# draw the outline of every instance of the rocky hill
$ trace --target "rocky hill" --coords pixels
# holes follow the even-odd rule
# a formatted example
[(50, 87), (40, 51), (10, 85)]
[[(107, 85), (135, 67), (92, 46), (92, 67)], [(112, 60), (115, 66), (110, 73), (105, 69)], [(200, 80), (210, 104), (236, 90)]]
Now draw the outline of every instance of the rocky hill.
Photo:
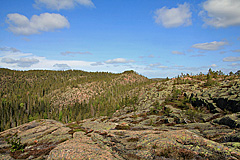
[(52, 119), (60, 121), (64, 123), (94, 117), (111, 115), (118, 109), (124, 105), (126, 97), (130, 98), (136, 95), (138, 92), (130, 92), (133, 94), (129, 94), (130, 91), (150, 83), (152, 81), (140, 75), (133, 71), (128, 71), (118, 74), (103, 72), (86, 72), (77, 70), (59, 71), (36, 70), (30, 71), (18, 71), (6, 69), (0, 69), (0, 131), (1, 131), (38, 119)]
[[(240, 159), (240, 81), (239, 76), (235, 76), (215, 75), (210, 75), (184, 76), (162, 81), (153, 81), (129, 90), (126, 97), (122, 99), (122, 105), (114, 113), (107, 116), (97, 116), (90, 118), (70, 122), (64, 124), (55, 120), (45, 119), (36, 120), (4, 131), (0, 133), (0, 159), (97, 159), (128, 159), (132, 160), (143, 159), (210, 159), (214, 160), (221, 159)], [(19, 148), (14, 152), (9, 151), (14, 149), (13, 142), (7, 143), (6, 139), (13, 140), (17, 137), (20, 143), (16, 143)]]

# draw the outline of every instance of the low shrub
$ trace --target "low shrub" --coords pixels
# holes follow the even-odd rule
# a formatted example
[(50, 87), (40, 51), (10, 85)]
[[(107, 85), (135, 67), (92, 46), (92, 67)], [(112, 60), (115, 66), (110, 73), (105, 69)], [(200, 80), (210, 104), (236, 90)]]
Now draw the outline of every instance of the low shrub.
[(6, 139), (5, 140), (7, 143), (11, 145), (11, 147), (10, 151), (13, 152), (18, 151), (22, 151), (23, 153), (25, 146), (26, 145), (22, 144), (21, 140), (18, 136), (17, 131), (13, 136)]

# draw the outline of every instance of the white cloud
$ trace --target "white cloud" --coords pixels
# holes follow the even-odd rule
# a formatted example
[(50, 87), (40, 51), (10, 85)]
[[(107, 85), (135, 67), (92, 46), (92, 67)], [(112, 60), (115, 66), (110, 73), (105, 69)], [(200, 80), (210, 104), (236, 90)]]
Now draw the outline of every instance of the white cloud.
[(115, 58), (117, 59), (112, 59), (105, 61), (106, 64), (110, 64), (123, 63), (132, 63), (136, 61), (132, 60), (127, 60), (123, 58)]
[(213, 68), (218, 66), (215, 64), (213, 64), (209, 67), (213, 67)]
[(54, 31), (55, 29), (68, 28), (69, 28), (70, 25), (67, 19), (63, 16), (59, 14), (51, 13), (44, 13), (39, 15), (33, 15), (30, 20), (25, 16), (17, 13), (12, 13), (14, 14), (9, 14), (7, 15), (7, 19), (6, 21), (9, 25), (8, 29), (15, 34), (21, 35), (25, 35), (38, 34), (41, 32)]
[(6, 58), (2, 58), (1, 62), (9, 64), (15, 64), (19, 67), (25, 68), (26, 67), (30, 67), (34, 64), (39, 63), (39, 60), (34, 58), (22, 58), (18, 59)]
[(222, 47), (228, 44), (227, 42), (219, 41), (221, 42), (214, 41), (213, 42), (205, 43), (200, 43), (192, 45), (192, 48), (195, 48), (203, 50), (210, 50), (208, 51), (214, 50), (218, 50), (222, 48), (224, 48)]
[[(127, 64), (135, 61), (131, 60), (113, 60), (116, 62), (123, 62), (121, 63), (123, 64), (119, 63), (107, 64), (103, 62), (84, 61), (76, 60), (59, 60), (49, 59), (45, 57), (40, 57), (35, 55), (31, 53), (27, 53), (10, 51), (1, 51), (0, 49), (0, 66), (11, 69), (22, 70), (34, 70), (38, 69), (43, 70), (61, 70), (72, 69), (89, 71), (96, 72), (96, 71), (103, 72), (107, 72), (120, 73), (127, 70), (132, 69), (136, 70), (138, 73), (142, 73), (144, 70), (144, 65), (131, 64), (131, 66)], [(121, 64), (116, 67), (113, 67), (117, 65), (115, 64)], [(129, 62), (127, 63), (123, 63), (124, 62)]]
[(201, 57), (205, 55), (202, 54), (198, 54), (194, 55), (189, 56), (191, 57)]
[(201, 17), (202, 16), (205, 23), (205, 25), (209, 25), (218, 28), (222, 27), (235, 26), (240, 25), (240, 1), (238, 0), (207, 0), (207, 1), (203, 3), (203, 8), (204, 10), (200, 12)]
[[(26, 70), (31, 69), (56, 69), (56, 67), (61, 67), (63, 68), (65, 66), (57, 65), (54, 64), (66, 64), (70, 66), (70, 65), (77, 68), (78, 67), (85, 67), (85, 66), (89, 67), (91, 62), (77, 61), (69, 61), (53, 60), (49, 60), (44, 57), (40, 57), (36, 56), (31, 53), (24, 53), (15, 48), (11, 47), (2, 47), (0, 50), (0, 66), (3, 66), (4, 68), (17, 69), (22, 69)], [(53, 67), (54, 65), (56, 66), (54, 67)]]
[(227, 57), (222, 60), (225, 62), (231, 62), (240, 61), (240, 57), (235, 57), (229, 56), (231, 57)]
[(57, 64), (59, 63), (55, 64), (52, 66), (58, 70), (68, 70), (72, 68), (67, 64)]
[(28, 42), (32, 40), (26, 37), (24, 37), (21, 39), (27, 42)]
[(155, 64), (149, 64), (150, 67), (160, 66), (162, 64), (158, 63), (153, 63)]
[(1, 46), (0, 51), (10, 51), (15, 52), (19, 52), (21, 51), (17, 49), (12, 47), (2, 47)]
[(73, 8), (77, 5), (81, 5), (89, 7), (95, 7), (92, 1), (90, 0), (35, 0), (35, 2), (34, 7), (38, 8), (45, 7), (49, 9), (56, 10), (65, 9), (69, 9)]
[(218, 53), (222, 54), (225, 54), (227, 52), (225, 51), (222, 51)]
[(239, 53), (240, 51), (240, 49), (235, 49), (237, 50), (232, 50), (232, 52), (236, 52)]
[(95, 62), (90, 65), (92, 66), (98, 66), (105, 65), (101, 62)]
[(168, 66), (158, 66), (158, 68), (164, 69), (168, 68)]
[(19, 52), (5, 51), (1, 51), (0, 54), (0, 59), (1, 57), (5, 58), (20, 59), (22, 57), (33, 57), (32, 53), (25, 53)]
[(182, 25), (184, 26), (188, 26), (192, 24), (191, 18), (192, 14), (190, 11), (190, 5), (187, 3), (183, 3), (185, 4), (180, 4), (179, 3), (178, 8), (173, 8), (169, 9), (165, 7), (161, 8), (156, 10), (155, 13), (154, 20), (155, 18), (155, 23), (160, 24), (167, 28), (176, 27), (178, 27)]
[(140, 56), (138, 57), (142, 59), (143, 58), (155, 58), (155, 55), (151, 54), (147, 56)]
[(178, 51), (172, 51), (172, 54), (181, 55), (185, 55), (185, 53)]
[(68, 51), (64, 52), (61, 52), (62, 55), (67, 56), (65, 55), (70, 55), (81, 54), (79, 55), (86, 54), (91, 54), (89, 55), (93, 54), (89, 52), (75, 52)]
[[(37, 58), (41, 61), (39, 63), (33, 66), (32, 67), (32, 68), (43, 69), (61, 69), (65, 70), (66, 68), (71, 69), (70, 68), (74, 69), (87, 70), (92, 69), (90, 64), (94, 62), (81, 61), (75, 60), (51, 60), (44, 57), (39, 57)], [(65, 69), (62, 68), (65, 67)], [(69, 65), (69, 68), (68, 67)]]
[(0, 49), (0, 58), (11, 58), (9, 59), (5, 59), (5, 61), (10, 62), (11, 62), (11, 59), (15, 60), (19, 59), (23, 57), (33, 57), (32, 53), (24, 53), (22, 52), (18, 49), (11, 47), (3, 47), (1, 48)]
[(1, 61), (1, 62), (11, 64), (17, 63), (17, 60), (15, 60), (11, 58), (3, 58)]
[(156, 57), (152, 54), (147, 56), (149, 57), (147, 58), (152, 58)]
[(233, 63), (228, 66), (232, 66), (235, 67), (240, 66), (240, 63)]
[(153, 68), (149, 67), (145, 67), (144, 70), (153, 70)]
[(46, 69), (53, 70), (57, 69), (58, 70), (64, 70), (74, 68), (72, 69), (88, 70), (92, 70), (96, 69), (90, 66), (93, 62), (80, 61), (70, 60), (52, 60), (48, 59), (45, 57), (39, 57), (35, 56), (31, 55), (33, 56), (24, 57), (18, 58), (20, 59), (9, 58), (9, 56), (0, 57), (0, 66), (4, 66), (4, 68), (14, 69), (21, 70), (37, 69), (41, 69), (45, 70)]
[(176, 65), (173, 67), (182, 68), (185, 66), (181, 65)]
[(90, 0), (75, 0), (76, 2), (82, 5), (94, 7), (94, 5), (92, 1)]

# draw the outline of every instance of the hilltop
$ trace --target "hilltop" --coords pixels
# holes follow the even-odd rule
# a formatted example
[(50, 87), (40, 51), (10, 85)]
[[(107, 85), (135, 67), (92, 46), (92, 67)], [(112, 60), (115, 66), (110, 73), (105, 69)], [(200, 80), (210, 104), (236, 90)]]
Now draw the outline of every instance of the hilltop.
[[(207, 75), (200, 74), (192, 76), (188, 75), (183, 75), (170, 79), (156, 80), (152, 81), (132, 71), (119, 74), (104, 73), (103, 81), (99, 78), (90, 80), (85, 77), (83, 83), (70, 84), (74, 78), (70, 76), (70, 81), (67, 87), (47, 91), (42, 97), (49, 101), (49, 105), (53, 108), (57, 109), (61, 108), (60, 113), (54, 120), (46, 119), (40, 119), (29, 122), (11, 129), (6, 130), (0, 133), (0, 152), (3, 159), (11, 159), (15, 158), (26, 159), (101, 159), (213, 159), (240, 159), (240, 83), (239, 74), (235, 74), (225, 75), (220, 72), (209, 71)], [(25, 146), (24, 151), (18, 151), (10, 153), (11, 144), (7, 144), (4, 139), (12, 137), (16, 132), (21, 141)], [(76, 120), (72, 121), (73, 113), (76, 115)], [(75, 110), (77, 104), (82, 104), (81, 107)], [(76, 110), (83, 114), (75, 114)], [(103, 74), (103, 73), (84, 73), (91, 74)], [(61, 74), (68, 73), (73, 71), (66, 71)]]

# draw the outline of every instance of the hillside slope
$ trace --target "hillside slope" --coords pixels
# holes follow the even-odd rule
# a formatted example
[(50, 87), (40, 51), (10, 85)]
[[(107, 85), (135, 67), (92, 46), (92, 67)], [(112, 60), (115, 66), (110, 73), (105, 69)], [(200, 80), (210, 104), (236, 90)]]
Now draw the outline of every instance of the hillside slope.
[(47, 118), (61, 121), (65, 123), (72, 121), (98, 116), (110, 115), (124, 105), (123, 98), (133, 96), (135, 95), (128, 95), (129, 91), (134, 89), (137, 87), (145, 85), (151, 81), (145, 77), (138, 74), (133, 71), (127, 71), (121, 74), (117, 74), (102, 72), (86, 72), (77, 70), (61, 71), (34, 70), (32, 71), (17, 71), (5, 69), (0, 69), (0, 113), (0, 131), (11, 128), (36, 119)]
[[(208, 159), (212, 160), (221, 159), (240, 159), (240, 114), (239, 110), (240, 98), (240, 80), (238, 76), (218, 76), (212, 78), (206, 75), (199, 75), (197, 76), (180, 77), (166, 81), (154, 81), (137, 87), (128, 91), (128, 96), (123, 99), (123, 105), (110, 116), (103, 116), (76, 121), (64, 124), (56, 121), (44, 119), (31, 122), (5, 131), (0, 133), (0, 152), (3, 159), (21, 158), (30, 159), (131, 159), (135, 160), (140, 159)], [(19, 151), (10, 153), (11, 144), (7, 144), (3, 139), (12, 137), (17, 132), (18, 136), (26, 146), (23, 152)]]

